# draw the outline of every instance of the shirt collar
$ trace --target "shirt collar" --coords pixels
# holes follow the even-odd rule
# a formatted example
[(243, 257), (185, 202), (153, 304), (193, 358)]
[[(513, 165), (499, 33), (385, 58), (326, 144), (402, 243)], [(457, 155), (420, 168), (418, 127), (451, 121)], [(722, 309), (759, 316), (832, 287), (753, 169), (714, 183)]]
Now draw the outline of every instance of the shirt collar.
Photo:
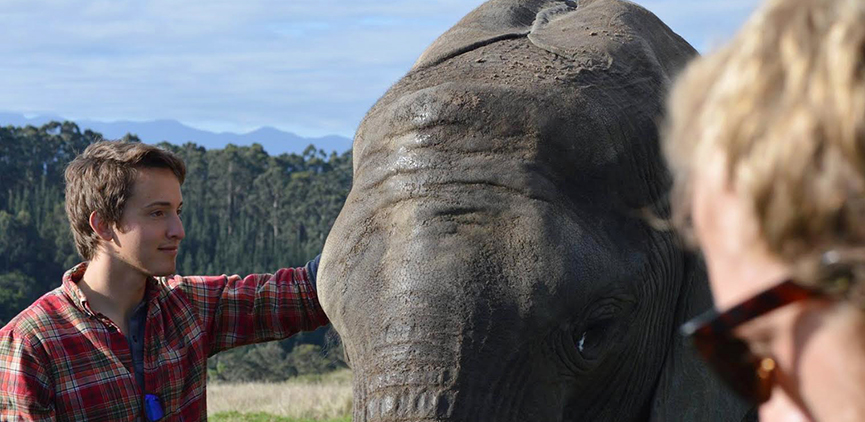
[[(88, 261), (80, 263), (68, 270), (64, 274), (61, 287), (65, 295), (69, 297), (77, 308), (82, 311), (91, 316), (96, 316), (96, 314), (90, 307), (85, 296), (77, 284), (82, 279), (87, 267)], [(154, 285), (158, 281), (153, 277), (148, 277), (147, 284), (145, 291), (145, 299), (142, 303), (148, 302), (158, 291)]]

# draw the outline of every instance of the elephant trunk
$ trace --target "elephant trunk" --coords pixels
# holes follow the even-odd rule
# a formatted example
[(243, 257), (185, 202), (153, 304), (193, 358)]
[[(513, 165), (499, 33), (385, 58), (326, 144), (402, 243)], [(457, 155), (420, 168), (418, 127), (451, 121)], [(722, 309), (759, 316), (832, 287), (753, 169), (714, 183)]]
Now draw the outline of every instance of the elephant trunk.
[(368, 380), (355, 385), (355, 401), (353, 420), (368, 422), (401, 421), (452, 421), (457, 392), (443, 386), (451, 376), (448, 370), (431, 370), (426, 372), (414, 373), (391, 373), (374, 376), (367, 376)]
[(482, 385), (460, 380), (462, 376), (450, 369), (439, 367), (422, 370), (391, 367), (373, 375), (363, 370), (355, 370), (353, 422), (390, 422), (394, 421), (425, 422), (465, 422), (469, 421), (478, 422), (491, 421), (506, 422), (514, 419), (506, 414), (513, 412), (519, 400), (490, 400), (490, 397), (512, 397), (511, 394), (490, 394), (491, 390), (484, 390)]
[(446, 309), (458, 301), (452, 297), (449, 301), (440, 301), (433, 319), (429, 315), (433, 310), (415, 301), (383, 323), (384, 329), (368, 341), (347, 343), (346, 348), (350, 357), (357, 356), (351, 363), (354, 374), (354, 399), (353, 420), (357, 422), (407, 421), (414, 422), (437, 421), (511, 421), (524, 398), (520, 396), (526, 390), (513, 387), (525, 383), (528, 367), (524, 370), (514, 369), (524, 367), (510, 359), (504, 359), (510, 338), (508, 334), (487, 329), (479, 320), (490, 321), (490, 315), (465, 319), (456, 316), (461, 313)]

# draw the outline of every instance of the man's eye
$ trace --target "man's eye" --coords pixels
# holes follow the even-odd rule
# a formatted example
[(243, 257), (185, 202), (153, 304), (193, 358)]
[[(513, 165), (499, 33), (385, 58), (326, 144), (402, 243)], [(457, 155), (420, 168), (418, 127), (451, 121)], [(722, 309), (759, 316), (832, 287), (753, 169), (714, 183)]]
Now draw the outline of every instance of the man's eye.
[(161, 217), (164, 213), (161, 211), (155, 211), (151, 213), (151, 216), (156, 217)]

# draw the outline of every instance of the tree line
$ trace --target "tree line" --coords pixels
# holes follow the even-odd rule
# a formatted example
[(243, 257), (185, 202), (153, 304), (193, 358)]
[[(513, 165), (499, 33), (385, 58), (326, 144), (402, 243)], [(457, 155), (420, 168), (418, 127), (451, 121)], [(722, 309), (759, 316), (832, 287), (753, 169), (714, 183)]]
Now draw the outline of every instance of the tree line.
[[(162, 142), (158, 145), (179, 155), (187, 164), (187, 176), (182, 188), (184, 203), (183, 221), (186, 234), (177, 258), (179, 274), (244, 274), (273, 271), (285, 266), (302, 266), (319, 252), (351, 186), (351, 152), (327, 154), (311, 145), (301, 154), (270, 155), (258, 144), (209, 150), (190, 142), (180, 146)], [(0, 327), (40, 296), (59, 286), (64, 271), (81, 261), (75, 249), (64, 208), (64, 172), (66, 164), (90, 144), (103, 139), (100, 133), (81, 129), (73, 122), (52, 122), (40, 127), (0, 127)], [(302, 334), (281, 342), (245, 347), (222, 353), (208, 362), (211, 379), (228, 381), (251, 380), (281, 380), (295, 375), (328, 370), (344, 365), (335, 335), (325, 328), (312, 333)], [(124, 140), (140, 141), (136, 136), (129, 134)]]

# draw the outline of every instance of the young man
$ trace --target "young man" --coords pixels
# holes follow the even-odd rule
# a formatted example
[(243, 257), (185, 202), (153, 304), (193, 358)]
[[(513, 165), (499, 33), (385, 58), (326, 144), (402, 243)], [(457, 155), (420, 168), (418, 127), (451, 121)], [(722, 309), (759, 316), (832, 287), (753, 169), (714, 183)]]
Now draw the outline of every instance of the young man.
[(44, 295), (0, 330), (0, 420), (206, 420), (206, 359), (220, 351), (242, 345), (284, 338), (302, 330), (311, 330), (329, 323), (317, 300), (314, 280), (318, 259), (301, 268), (282, 269), (274, 273), (246, 276), (174, 277), (177, 249), (185, 234), (180, 217), (183, 202), (180, 187), (187, 171), (182, 161), (171, 153), (149, 145), (129, 142), (100, 142), (91, 145), (66, 168), (66, 209), (78, 251), (85, 261), (66, 272), (60, 287)]

